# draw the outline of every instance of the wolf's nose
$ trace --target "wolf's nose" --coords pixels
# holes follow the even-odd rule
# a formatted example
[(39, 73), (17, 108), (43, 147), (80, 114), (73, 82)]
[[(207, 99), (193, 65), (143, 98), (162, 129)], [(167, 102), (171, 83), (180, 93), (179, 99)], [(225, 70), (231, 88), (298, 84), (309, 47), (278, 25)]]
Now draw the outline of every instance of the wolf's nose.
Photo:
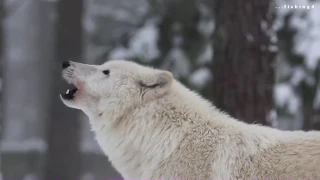
[(64, 61), (62, 64), (62, 68), (64, 69), (70, 66), (70, 62), (68, 61)]

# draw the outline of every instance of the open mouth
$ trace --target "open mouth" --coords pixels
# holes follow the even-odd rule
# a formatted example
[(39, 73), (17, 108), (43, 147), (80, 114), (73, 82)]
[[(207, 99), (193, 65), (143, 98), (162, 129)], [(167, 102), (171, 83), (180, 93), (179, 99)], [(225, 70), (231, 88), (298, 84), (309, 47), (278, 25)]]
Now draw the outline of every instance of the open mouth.
[(65, 94), (61, 93), (62, 98), (66, 100), (72, 100), (75, 96), (75, 95), (78, 90), (73, 84), (72, 87), (68, 89), (67, 90)]

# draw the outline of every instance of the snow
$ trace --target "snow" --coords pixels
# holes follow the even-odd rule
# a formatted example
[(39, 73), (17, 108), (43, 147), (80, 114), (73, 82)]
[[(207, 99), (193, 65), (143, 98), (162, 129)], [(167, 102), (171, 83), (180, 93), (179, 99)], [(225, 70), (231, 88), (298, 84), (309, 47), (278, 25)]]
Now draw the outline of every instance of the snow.
[(197, 3), (197, 8), (200, 14), (200, 18), (201, 18), (198, 24), (197, 29), (203, 36), (209, 38), (213, 33), (215, 29), (214, 17), (213, 19), (212, 14), (212, 13), (211, 9), (204, 4), (202, 3)]
[[(320, 23), (318, 19), (320, 16), (320, 11), (316, 9), (312, 9), (306, 11), (307, 14), (305, 18), (300, 17), (296, 17), (292, 18), (291, 25), (299, 30), (295, 38), (295, 51), (299, 54), (301, 54), (306, 57), (305, 62), (306, 64), (309, 69), (313, 70), (315, 69), (320, 57), (320, 53), (319, 49), (320, 45)], [(319, 5), (320, 7), (320, 3), (318, 3)]]
[(139, 29), (138, 30), (130, 40), (128, 49), (121, 46), (116, 48), (110, 52), (109, 58), (114, 59), (123, 59), (140, 58), (138, 59), (144, 62), (148, 62), (148, 63), (155, 59), (159, 57), (160, 53), (157, 44), (159, 36), (155, 21), (153, 20), (149, 20), (144, 26)]
[(175, 77), (176, 78), (184, 77), (188, 75), (191, 69), (191, 66), (190, 61), (184, 51), (179, 47), (175, 47), (171, 49), (167, 56), (164, 60), (163, 69), (170, 69)]
[(35, 139), (29, 139), (21, 141), (3, 140), (1, 143), (0, 151), (3, 152), (28, 152), (33, 151), (40, 152), (44, 152), (47, 150), (47, 146), (46, 142), (42, 139), (38, 138), (33, 138)]
[(197, 7), (202, 16), (210, 16), (212, 12), (212, 11), (209, 7), (202, 3), (197, 3)]
[(280, 83), (275, 86), (275, 90), (274, 95), (276, 104), (280, 107), (288, 106), (288, 108), (289, 112), (293, 114), (298, 111), (299, 108), (301, 104), (301, 102), (299, 98), (294, 92), (292, 86), (287, 83)]
[(84, 17), (83, 24), (84, 30), (85, 28), (86, 33), (91, 34), (95, 32), (97, 27), (96, 26), (96, 25), (93, 21), (93, 20), (88, 17)]
[(303, 68), (299, 67), (297, 68), (295, 68), (294, 72), (291, 78), (291, 83), (294, 85), (299, 85), (304, 79), (306, 75), (306, 74)]
[[(304, 61), (308, 68), (314, 70), (317, 66), (319, 62), (320, 57), (320, 53), (319, 49), (320, 45), (320, 41), (318, 40), (313, 40), (315, 41), (303, 42), (302, 41), (300, 46), (304, 46), (303, 45), (304, 42), (305, 44), (304, 48), (305, 47), (307, 49), (303, 50), (300, 50), (300, 52), (304, 54), (305, 56), (305, 61)], [(297, 45), (297, 49), (299, 46), (299, 45)], [(297, 52), (299, 52), (299, 50), (298, 48)], [(301, 52), (301, 51), (305, 51), (303, 52)]]
[(119, 47), (118, 47), (114, 49), (110, 52), (109, 57), (111, 59), (131, 59), (133, 56), (129, 49), (124, 48), (126, 47), (121, 46)]
[(300, 84), (303, 81), (310, 85), (310, 86), (315, 84), (315, 78), (310, 75), (308, 75), (303, 67), (297, 67), (293, 69), (292, 68), (292, 73), (290, 81), (292, 85), (296, 86)]
[(24, 180), (33, 180), (37, 179), (37, 176), (35, 174), (31, 173), (26, 175), (25, 175), (23, 179)]
[(279, 50), (278, 46), (274, 45), (269, 45), (268, 48), (269, 51), (272, 52), (277, 52)]
[(247, 32), (246, 37), (247, 41), (249, 42), (253, 42), (254, 40), (254, 38), (252, 34), (248, 33)]
[[(316, 69), (320, 59), (320, 52), (317, 47), (320, 47), (320, 23), (319, 19), (320, 15), (320, 10), (316, 7), (320, 7), (320, 1), (302, 0), (283, 0), (281, 1), (275, 1), (277, 7), (282, 7), (275, 9), (276, 17), (272, 27), (276, 31), (280, 30), (284, 26), (285, 18), (290, 14), (289, 24), (289, 28), (295, 31), (293, 39), (293, 55), (301, 55), (304, 59), (303, 64), (299, 65), (295, 64), (291, 64), (291, 60), (285, 56), (283, 51), (278, 52), (277, 57), (278, 64), (276, 68), (278, 78), (277, 79), (282, 81), (288, 78), (288, 81), (275, 85), (274, 93), (275, 101), (278, 108), (287, 108), (291, 116), (278, 116), (278, 127), (281, 129), (298, 129), (302, 127), (303, 119), (303, 115), (300, 109), (301, 103), (300, 95), (294, 92), (294, 90), (301, 82), (305, 82), (311, 87), (317, 86), (313, 71)], [(314, 108), (320, 108), (320, 94), (318, 91), (314, 100)], [(275, 33), (271, 37), (271, 42), (276, 43), (278, 39)], [(268, 47), (269, 50), (278, 50), (277, 48), (273, 49)]]
[(200, 21), (197, 28), (200, 33), (206, 37), (210, 37), (213, 33), (215, 28), (214, 20), (212, 19), (208, 19), (210, 20), (200, 20)]
[(144, 6), (143, 6), (138, 9), (131, 10), (133, 11), (128, 11), (128, 9), (119, 7), (115, 7), (115, 5), (109, 6), (96, 4), (92, 4), (90, 11), (91, 15), (94, 16), (107, 17), (111, 19), (113, 21), (123, 22), (130, 23), (134, 23), (138, 21), (139, 21), (141, 15), (142, 17), (146, 11), (146, 10), (143, 11), (140, 9), (145, 8), (145, 9), (148, 7)]
[(207, 83), (211, 76), (211, 72), (209, 68), (204, 67), (202, 68), (201, 68), (192, 73), (189, 79), (190, 83), (195, 86), (195, 87), (199, 89), (203, 88), (206, 83)]
[(271, 43), (277, 43), (278, 41), (278, 37), (276, 36), (272, 36), (271, 39)]
[(183, 38), (179, 33), (178, 35), (174, 35), (172, 40), (174, 45), (179, 45), (179, 46), (183, 44)]
[(268, 29), (268, 25), (267, 21), (264, 20), (260, 22), (260, 26), (263, 31), (264, 29), (264, 31)]
[[(145, 15), (148, 11), (149, 10), (148, 7), (148, 3), (142, 3), (145, 5), (141, 5), (141, 4), (136, 8), (138, 9), (136, 9), (140, 16), (141, 16)], [(132, 7), (127, 7), (130, 8)]]
[(181, 23), (177, 22), (175, 22), (172, 26), (172, 30), (174, 34), (172, 38), (172, 42), (173, 46), (181, 46), (183, 43), (183, 38), (181, 34), (181, 30), (182, 28)]
[(214, 51), (211, 43), (208, 43), (205, 48), (203, 52), (200, 55), (197, 60), (197, 62), (201, 65), (211, 62), (212, 60)]
[(183, 77), (188, 75), (191, 69), (191, 66), (189, 58), (187, 56), (184, 51), (181, 47), (183, 44), (183, 38), (180, 33), (182, 27), (179, 23), (175, 23), (172, 28), (174, 29), (172, 29), (175, 33), (175, 34), (172, 40), (172, 46), (173, 46), (164, 59), (164, 62), (161, 68), (170, 70), (176, 78), (178, 78)]
[[(275, 12), (276, 12), (276, 16), (275, 21), (273, 25), (273, 29), (276, 31), (283, 27), (284, 23), (284, 19), (287, 14), (291, 12), (292, 12), (293, 9), (285, 8), (277, 8)], [(282, 1), (274, 1), (276, 7), (282, 7), (287, 4), (295, 4), (300, 3), (298, 4), (303, 4), (307, 3), (308, 0), (284, 0)]]
[(152, 21), (145, 23), (145, 26), (140, 29), (139, 30), (131, 40), (129, 44), (131, 50), (133, 54), (134, 55), (141, 58), (145, 61), (147, 62), (156, 58), (160, 55), (160, 54), (159, 50), (157, 46), (158, 36), (158, 30), (155, 23)]
[(94, 179), (94, 175), (91, 173), (84, 173), (81, 179), (82, 180), (93, 180)]
[[(283, 28), (284, 18), (288, 13), (293, 12), (292, 17), (290, 21), (290, 26), (298, 31), (294, 38), (294, 51), (298, 54), (305, 56), (305, 63), (308, 69), (313, 70), (316, 68), (320, 58), (320, 51), (318, 50), (320, 46), (320, 23), (319, 19), (320, 15), (320, 10), (317, 8), (304, 8), (306, 9), (300, 8), (282, 8), (277, 10), (277, 17), (274, 26), (275, 30), (279, 30), (282, 26)], [(307, 0), (293, 0), (291, 1), (277, 1), (277, 6), (292, 5), (301, 5), (310, 6), (314, 5), (314, 7), (320, 7), (320, 2), (316, 1), (312, 2)]]
[(267, 121), (271, 124), (271, 127), (278, 128), (278, 116), (276, 110), (277, 109), (273, 109), (268, 113), (267, 117)]

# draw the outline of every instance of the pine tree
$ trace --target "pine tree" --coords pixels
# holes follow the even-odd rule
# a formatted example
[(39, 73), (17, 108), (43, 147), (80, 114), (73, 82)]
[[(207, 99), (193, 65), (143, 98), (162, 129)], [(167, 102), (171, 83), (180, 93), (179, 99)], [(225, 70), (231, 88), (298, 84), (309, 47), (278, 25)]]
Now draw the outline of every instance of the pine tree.
[(274, 57), (275, 53), (270, 50), (271, 41), (269, 36), (272, 19), (270, 12), (270, 7), (271, 1), (265, 0), (245, 0), (231, 2), (229, 1), (216, 1), (213, 11), (216, 23), (216, 29), (214, 37), (214, 58), (212, 67), (213, 77), (213, 100), (215, 105), (219, 108), (227, 112), (238, 119), (251, 123), (257, 123), (266, 125), (271, 124), (267, 121), (267, 117), (273, 106), (273, 97), (274, 71), (272, 65), (274, 61)]

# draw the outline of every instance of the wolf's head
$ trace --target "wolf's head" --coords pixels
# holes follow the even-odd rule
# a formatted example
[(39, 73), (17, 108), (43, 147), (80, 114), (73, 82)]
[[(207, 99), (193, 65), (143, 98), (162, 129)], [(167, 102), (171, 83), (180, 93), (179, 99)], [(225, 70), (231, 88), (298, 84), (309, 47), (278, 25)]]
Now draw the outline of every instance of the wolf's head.
[(173, 81), (173, 77), (171, 73), (167, 71), (155, 69), (139, 65), (133, 62), (121, 60), (112, 60), (100, 65), (93, 65), (85, 64), (69, 61), (63, 63), (62, 68), (63, 66), (62, 76), (68, 83), (74, 85), (73, 89), (67, 90), (65, 94), (61, 94), (61, 98), (64, 104), (69, 107), (82, 110), (87, 114), (89, 113), (93, 114), (98, 113), (99, 110), (103, 111), (110, 106), (125, 102), (128, 106), (146, 102), (156, 100), (169, 92)]

